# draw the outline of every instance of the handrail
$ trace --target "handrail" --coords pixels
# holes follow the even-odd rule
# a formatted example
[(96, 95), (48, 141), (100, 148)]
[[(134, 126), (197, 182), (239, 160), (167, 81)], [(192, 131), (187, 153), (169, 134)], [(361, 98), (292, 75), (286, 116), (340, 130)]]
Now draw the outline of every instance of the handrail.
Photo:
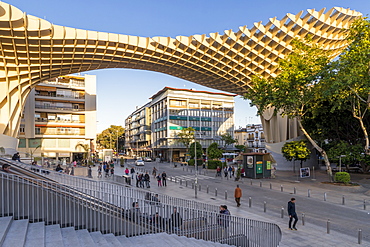
[(217, 212), (212, 212), (156, 202), (112, 194), (106, 195), (113, 198), (115, 203), (108, 203), (89, 195), (81, 193), (62, 184), (22, 177), (1, 172), (0, 177), (1, 188), (0, 193), (0, 215), (5, 216), (12, 215), (15, 219), (28, 218), (31, 222), (44, 221), (48, 224), (59, 224), (63, 227), (73, 226), (77, 229), (86, 229), (90, 231), (101, 231), (105, 233), (112, 233), (119, 235), (133, 236), (150, 233), (161, 232), (173, 233), (184, 236), (240, 246), (277, 246), (281, 238), (280, 228), (275, 224), (226, 215), (221, 215)]
[[(42, 181), (43, 188), (38, 188), (43, 191), (47, 190), (61, 201), (67, 205), (78, 204), (78, 210), (87, 211), (86, 215), (94, 215), (99, 219), (103, 218), (108, 222), (114, 222), (113, 227), (104, 223), (103, 227), (93, 220), (79, 215), (78, 222), (69, 223), (65, 221), (59, 223), (66, 226), (72, 225), (78, 228), (84, 227), (89, 230), (99, 230), (106, 233), (124, 234), (128, 236), (153, 232), (166, 232), (223, 243), (234, 244), (247, 242), (256, 246), (277, 246), (281, 238), (281, 230), (276, 224), (251, 220), (230, 216), (230, 226), (224, 235), (225, 230), (218, 225), (217, 219), (219, 215), (217, 206), (207, 204), (184, 199), (176, 198), (165, 195), (159, 195), (156, 199), (154, 194), (144, 190), (136, 189), (105, 182), (67, 175), (37, 167), (40, 173), (46, 170), (50, 173), (45, 176), (56, 182)], [(181, 214), (184, 220), (182, 227), (177, 228), (169, 227), (169, 221), (175, 206)], [(140, 210), (140, 220), (134, 221), (135, 217), (131, 215), (133, 202), (138, 202)], [(13, 165), (27, 169), (36, 168), (34, 166), (12, 161)], [(61, 212), (66, 209), (56, 207), (52, 210), (58, 211), (60, 215), (67, 215), (71, 218), (68, 212)], [(35, 179), (27, 178), (27, 180), (18, 178), (17, 182), (22, 184), (26, 181), (35, 181)], [(156, 212), (162, 220), (160, 221), (154, 219)], [(36, 182), (27, 182), (39, 186), (40, 180)], [(1, 195), (1, 202), (9, 201)], [(52, 218), (45, 221), (56, 222)], [(85, 219), (87, 226), (82, 226)], [(201, 222), (201, 218), (207, 219)]]

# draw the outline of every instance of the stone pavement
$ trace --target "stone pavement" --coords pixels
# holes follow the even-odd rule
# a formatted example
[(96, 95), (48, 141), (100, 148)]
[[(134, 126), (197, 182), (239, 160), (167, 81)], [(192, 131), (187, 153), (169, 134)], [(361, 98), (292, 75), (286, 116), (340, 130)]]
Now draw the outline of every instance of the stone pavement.
[[(261, 187), (281, 193), (286, 197), (308, 197), (309, 193), (311, 200), (321, 201), (325, 198), (327, 203), (331, 203), (343, 207), (354, 209), (363, 215), (365, 222), (369, 223), (367, 229), (362, 229), (362, 233), (363, 237), (361, 245), (358, 244), (358, 232), (354, 232), (347, 234), (342, 234), (331, 229), (328, 235), (326, 225), (326, 218), (322, 225), (312, 224), (311, 221), (320, 219), (306, 219), (304, 225), (302, 225), (302, 218), (299, 214), (299, 221), (297, 225), (298, 231), (290, 231), (287, 226), (288, 218), (285, 211), (284, 218), (281, 218), (281, 214), (267, 210), (266, 214), (263, 210), (263, 205), (249, 207), (248, 197), (242, 197), (242, 206), (238, 208), (234, 205), (233, 190), (225, 201), (224, 191), (219, 190), (217, 198), (211, 189), (207, 195), (205, 183), (222, 186), (227, 180), (215, 180), (213, 171), (201, 176), (206, 180), (201, 180), (202, 190), (198, 192), (197, 198), (194, 197), (194, 191), (189, 180), (187, 188), (184, 181), (181, 186), (179, 180), (195, 176), (193, 171), (187, 173), (186, 168), (173, 168), (166, 164), (159, 164), (166, 167), (167, 176), (174, 177), (167, 187), (157, 187), (153, 181), (150, 191), (191, 200), (195, 200), (215, 205), (227, 204), (232, 214), (238, 216), (256, 220), (275, 223), (279, 225), (283, 235), (280, 247), (311, 246), (341, 246), (345, 247), (349, 246), (370, 246), (369, 238), (370, 234), (370, 202), (370, 192), (370, 180), (368, 175), (360, 174), (351, 174), (352, 180), (362, 185), (349, 187), (331, 185), (322, 183), (328, 180), (327, 175), (322, 171), (317, 171), (314, 176), (315, 179), (310, 178), (298, 179), (294, 173), (289, 171), (279, 171), (275, 179), (243, 179), (239, 183), (249, 190), (254, 188)], [(117, 166), (114, 173), (118, 176), (123, 175), (123, 169)], [(366, 200), (366, 210), (364, 210), (364, 200)], [(230, 179), (228, 183), (234, 182)], [(151, 168), (146, 168), (149, 172)]]

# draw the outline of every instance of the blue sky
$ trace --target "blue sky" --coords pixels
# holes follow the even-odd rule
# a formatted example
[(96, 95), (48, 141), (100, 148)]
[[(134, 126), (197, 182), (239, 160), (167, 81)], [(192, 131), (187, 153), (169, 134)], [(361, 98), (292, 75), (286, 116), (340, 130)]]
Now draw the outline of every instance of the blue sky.
[[(102, 1), (90, 0), (65, 0), (61, 1), (51, 0), (10, 0), (5, 2), (15, 6), (28, 14), (43, 18), (54, 24), (90, 30), (148, 37), (161, 36), (174, 38), (179, 35), (188, 36), (196, 34), (207, 34), (215, 32), (221, 33), (225, 30), (238, 30), (239, 26), (247, 25), (250, 29), (255, 22), (267, 23), (269, 18), (276, 17), (280, 19), (284, 17), (286, 13), (296, 14), (302, 10), (338, 7), (348, 8), (362, 12), (365, 16), (370, 14), (370, 0), (312, 0), (308, 1), (298, 0), (223, 0), (185, 0), (181, 1), (173, 0), (106, 0)], [(107, 69), (92, 71), (88, 73), (97, 75), (97, 91), (98, 99), (97, 128), (99, 132), (112, 125), (124, 125), (124, 119), (137, 107), (149, 102), (149, 97), (166, 86), (181, 88), (194, 88), (198, 90), (217, 91), (184, 80), (163, 74), (147, 71), (123, 69)], [(236, 127), (260, 122), (255, 109), (249, 107), (249, 103), (236, 96), (235, 119)]]

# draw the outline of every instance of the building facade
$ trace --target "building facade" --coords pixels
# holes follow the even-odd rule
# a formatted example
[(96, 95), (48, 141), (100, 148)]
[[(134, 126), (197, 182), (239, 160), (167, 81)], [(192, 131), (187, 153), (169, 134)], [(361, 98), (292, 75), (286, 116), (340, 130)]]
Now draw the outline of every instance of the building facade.
[[(145, 106), (137, 110), (126, 119), (126, 131), (130, 133), (126, 136), (126, 140), (132, 143), (131, 148), (137, 146), (139, 154), (145, 152), (145, 148), (150, 149), (152, 157), (159, 158), (166, 160), (184, 160), (187, 152), (186, 148), (183, 144), (179, 143), (177, 135), (184, 128), (191, 127), (195, 129), (195, 136), (197, 141), (200, 142), (203, 148), (207, 148), (211, 143), (216, 142), (222, 145), (220, 135), (227, 133), (233, 136), (234, 122), (234, 94), (218, 93), (185, 89), (179, 89), (166, 87), (161, 90), (151, 97), (151, 101)], [(144, 128), (146, 138), (150, 132), (150, 139), (143, 140), (142, 138), (137, 142), (131, 138), (135, 132), (135, 126), (130, 126), (130, 124), (135, 122), (131, 119), (140, 112), (145, 116), (146, 122), (150, 127)], [(141, 123), (136, 126), (142, 126)], [(139, 145), (143, 142), (143, 146)]]
[(151, 116), (149, 107), (150, 103), (147, 103), (145, 106), (139, 107), (131, 114), (126, 118), (125, 123), (125, 153), (130, 156), (145, 157), (152, 157), (151, 140)]
[(242, 128), (234, 131), (234, 135), (236, 140), (237, 140), (237, 145), (243, 145), (247, 147), (247, 152), (251, 152), (266, 153), (265, 142), (266, 142), (263, 128), (262, 124), (248, 124), (246, 128)]
[(81, 161), (87, 151), (92, 153), (95, 151), (96, 127), (96, 75), (84, 75), (82, 76), (70, 75), (60, 77), (40, 83), (32, 90), (27, 100), (20, 125), (18, 150), (34, 157), (41, 157), (52, 162), (66, 163), (74, 161)]

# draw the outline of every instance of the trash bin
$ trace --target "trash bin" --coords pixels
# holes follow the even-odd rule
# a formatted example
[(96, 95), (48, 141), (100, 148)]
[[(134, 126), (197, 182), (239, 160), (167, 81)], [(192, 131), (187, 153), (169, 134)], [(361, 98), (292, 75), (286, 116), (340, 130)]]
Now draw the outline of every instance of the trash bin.
[(131, 185), (131, 177), (128, 175), (123, 175), (123, 176), (125, 179), (126, 184)]

